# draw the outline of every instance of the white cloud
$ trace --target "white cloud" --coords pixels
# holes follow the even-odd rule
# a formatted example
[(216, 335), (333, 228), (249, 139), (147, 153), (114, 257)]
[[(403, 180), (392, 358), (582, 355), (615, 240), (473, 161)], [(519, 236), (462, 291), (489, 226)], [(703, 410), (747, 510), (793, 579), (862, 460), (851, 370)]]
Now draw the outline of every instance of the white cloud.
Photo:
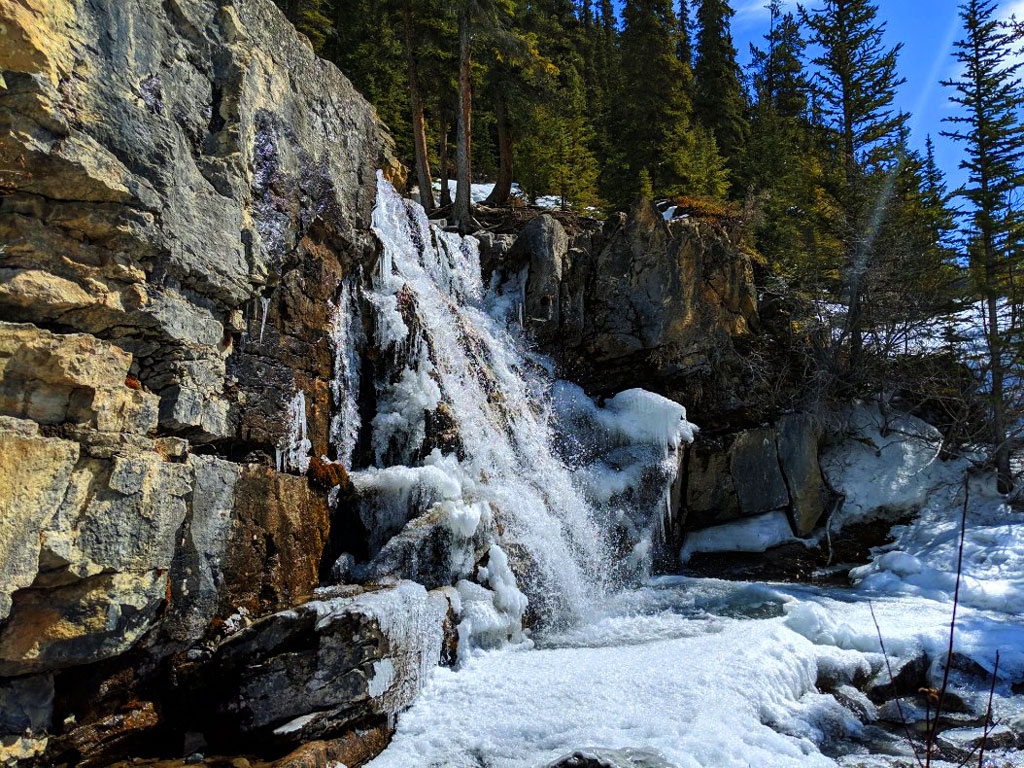
[[(765, 20), (769, 18), (769, 12), (767, 8), (768, 0), (741, 0), (741, 2), (737, 2), (734, 6), (736, 12), (735, 23), (741, 25), (748, 25)], [(786, 9), (795, 9), (798, 0), (784, 0), (783, 5)]]

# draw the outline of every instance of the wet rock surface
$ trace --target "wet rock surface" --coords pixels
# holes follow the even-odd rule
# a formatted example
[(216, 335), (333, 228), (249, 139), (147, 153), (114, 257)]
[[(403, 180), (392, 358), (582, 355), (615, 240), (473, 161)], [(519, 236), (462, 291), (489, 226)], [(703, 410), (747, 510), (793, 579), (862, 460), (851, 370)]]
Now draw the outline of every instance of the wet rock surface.
[(550, 763), (546, 768), (672, 768), (671, 764), (655, 751), (643, 749), (582, 749)]
[[(368, 227), (375, 198), (375, 168), (397, 172), (384, 127), (340, 71), (318, 59), (270, 0), (23, 1), (0, 6), (0, 65), (4, 86), (0, 96), (0, 489), (0, 764), (107, 765), (128, 754), (186, 756), (196, 751), (185, 712), (197, 702), (175, 699), (178, 678), (238, 634), (261, 617), (308, 603), (318, 584), (333, 531), (328, 487), (302, 476), (309, 455), (334, 457), (330, 441), (333, 307), (343, 279), (373, 262), (379, 248)], [(315, 730), (330, 742), (362, 715), (344, 716), (347, 695), (375, 702), (364, 710), (385, 719), (407, 700), (391, 689), (414, 690), (414, 650), (367, 624), (362, 663), (394, 659), (393, 682), (376, 693), (347, 686), (332, 702), (335, 719)], [(344, 636), (333, 624), (318, 632), (308, 621), (288, 636), (315, 646), (320, 634)], [(199, 699), (214, 709), (229, 695), (211, 676)], [(294, 696), (294, 718), (311, 711)], [(306, 674), (332, 675), (321, 666)]]

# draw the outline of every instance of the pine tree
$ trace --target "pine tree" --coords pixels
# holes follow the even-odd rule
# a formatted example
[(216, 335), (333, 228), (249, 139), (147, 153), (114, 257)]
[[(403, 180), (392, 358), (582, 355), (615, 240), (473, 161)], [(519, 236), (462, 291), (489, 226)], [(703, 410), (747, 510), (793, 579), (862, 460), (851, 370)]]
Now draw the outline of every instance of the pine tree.
[(621, 80), (616, 84), (609, 130), (610, 139), (602, 183), (603, 196), (616, 205), (627, 205), (637, 196), (641, 169), (646, 169), (655, 195), (668, 196), (686, 191), (694, 176), (692, 162), (697, 148), (694, 134), (690, 126), (691, 107), (686, 91), (686, 72), (677, 55), (676, 16), (669, 0), (627, 0), (623, 9), (624, 27), (620, 36)]
[(1024, 182), (1024, 131), (1019, 110), (1024, 101), (1024, 88), (1018, 75), (1022, 63), (1014, 59), (1015, 48), (1022, 36), (1021, 30), (998, 20), (995, 0), (964, 0), (959, 7), (966, 35), (956, 43), (955, 56), (964, 69), (962, 75), (943, 84), (953, 90), (952, 101), (961, 107), (961, 113), (947, 119), (956, 127), (944, 134), (963, 146), (967, 155), (960, 165), (968, 172), (968, 181), (960, 192), (971, 206), (967, 235), (971, 274), (985, 304), (991, 410), (993, 453), (1001, 493), (1012, 491), (1006, 384), (1009, 352), (1021, 329), (1008, 327), (1000, 312), (1016, 262), (1013, 251), (1016, 224), (1012, 209), (1012, 196)]
[(698, 37), (694, 74), (695, 86), (694, 109), (696, 118), (713, 133), (719, 149), (731, 171), (735, 173), (740, 170), (747, 133), (747, 126), (745, 114), (746, 104), (730, 28), (730, 20), (734, 13), (727, 0), (700, 0), (697, 12)]
[(321, 54), (334, 29), (331, 18), (328, 16), (330, 0), (275, 0), (275, 2), (299, 31), (306, 35), (317, 53)]
[(692, 71), (693, 63), (693, 48), (692, 44), (690, 12), (689, 7), (689, 0), (679, 0), (680, 4), (678, 19), (678, 34), (679, 38), (678, 51), (679, 60)]
[(842, 181), (836, 195), (843, 210), (847, 248), (845, 287), (848, 309), (843, 338), (850, 341), (849, 369), (857, 370), (863, 346), (863, 311), (865, 278), (872, 262), (872, 248), (891, 184), (886, 175), (897, 156), (900, 132), (908, 117), (894, 107), (895, 93), (904, 80), (897, 75), (897, 60), (901, 45), (886, 49), (883, 39), (885, 24), (877, 21), (877, 6), (867, 0), (825, 0), (823, 7), (810, 12), (801, 8), (802, 18), (811, 30), (811, 40), (822, 52), (813, 60), (819, 69), (817, 90), (819, 107), (837, 138), (837, 153), (841, 159)]

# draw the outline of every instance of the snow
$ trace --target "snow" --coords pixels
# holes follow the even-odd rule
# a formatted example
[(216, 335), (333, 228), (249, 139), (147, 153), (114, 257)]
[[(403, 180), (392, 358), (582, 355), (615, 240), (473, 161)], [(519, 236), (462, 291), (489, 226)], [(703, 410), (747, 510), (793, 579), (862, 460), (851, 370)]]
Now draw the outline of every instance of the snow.
[(647, 443), (660, 444), (675, 451), (683, 443), (692, 443), (698, 427), (687, 421), (685, 407), (665, 397), (640, 389), (631, 389), (619, 393), (605, 403), (604, 408), (597, 411), (597, 419), (608, 432), (629, 443)]
[[(902, 594), (919, 596), (942, 602), (951, 601), (956, 584), (956, 563), (960, 532), (960, 515), (963, 498), (963, 485), (943, 487), (931, 495), (913, 522), (893, 528), (894, 543), (879, 549), (871, 563), (851, 570), (851, 579), (862, 591), (879, 594)], [(968, 606), (1019, 615), (1024, 614), (1024, 513), (1015, 510), (994, 490), (991, 478), (978, 478), (971, 482), (964, 546), (964, 561), (960, 597), (961, 603)]]
[(688, 534), (680, 555), (680, 560), (683, 565), (696, 553), (728, 552), (764, 552), (769, 549), (790, 542), (798, 542), (806, 544), (805, 540), (795, 538), (786, 512), (772, 512), (761, 516), (743, 519)]
[(822, 470), (831, 487), (844, 498), (840, 513), (830, 522), (833, 533), (846, 525), (881, 518), (893, 519), (902, 513), (915, 511), (943, 487), (958, 487), (966, 467), (964, 462), (945, 462), (939, 459), (941, 436), (937, 430), (916, 417), (893, 412), (886, 421), (876, 403), (852, 407), (847, 415), (849, 437), (836, 446), (826, 449), (821, 456)]
[[(819, 692), (815, 683), (822, 676), (837, 680), (846, 692), (855, 691), (847, 681), (881, 673), (884, 665), (867, 598), (854, 592), (799, 586), (765, 585), (672, 577), (609, 599), (602, 618), (563, 633), (536, 636), (533, 650), (476, 652), (456, 671), (439, 668), (413, 707), (400, 716), (393, 744), (371, 764), (372, 768), (401, 768), (412, 765), (453, 767), (534, 768), (581, 747), (654, 749), (679, 768), (835, 766), (833, 749), (839, 742), (863, 755), (869, 747), (862, 722), (832, 695)], [(891, 660), (924, 651), (940, 656), (948, 633), (949, 605), (912, 596), (891, 596), (872, 600)], [(1012, 617), (964, 608), (957, 648), (990, 669), (997, 648), (1009, 675), (1024, 676), (1024, 629)], [(856, 691), (851, 700), (874, 717), (874, 705)]]

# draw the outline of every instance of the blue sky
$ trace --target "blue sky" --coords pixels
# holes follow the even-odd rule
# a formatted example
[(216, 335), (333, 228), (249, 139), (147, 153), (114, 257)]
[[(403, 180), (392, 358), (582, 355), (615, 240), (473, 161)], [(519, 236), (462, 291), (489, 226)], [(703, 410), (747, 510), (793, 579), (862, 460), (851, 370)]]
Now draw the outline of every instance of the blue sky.
[[(879, 15), (887, 24), (886, 34), (890, 44), (903, 43), (899, 66), (906, 83), (901, 89), (898, 99), (899, 107), (910, 113), (914, 145), (923, 149), (926, 135), (931, 133), (936, 144), (938, 161), (954, 186), (963, 178), (963, 172), (958, 169), (959, 158), (957, 148), (938, 134), (943, 128), (942, 118), (952, 112), (946, 89), (939, 85), (940, 80), (949, 78), (955, 71), (956, 64), (951, 55), (951, 45), (961, 34), (956, 0), (878, 0)], [(768, 14), (764, 8), (765, 0), (734, 0), (733, 37), (743, 65), (749, 61), (749, 43), (760, 42), (767, 28)], [(1024, 0), (1000, 0), (1000, 13), (1006, 17), (1015, 12), (1019, 18), (1024, 17)], [(797, 0), (788, 0), (787, 7), (795, 9)], [(813, 0), (806, 0), (805, 5), (813, 8), (817, 3)]]

